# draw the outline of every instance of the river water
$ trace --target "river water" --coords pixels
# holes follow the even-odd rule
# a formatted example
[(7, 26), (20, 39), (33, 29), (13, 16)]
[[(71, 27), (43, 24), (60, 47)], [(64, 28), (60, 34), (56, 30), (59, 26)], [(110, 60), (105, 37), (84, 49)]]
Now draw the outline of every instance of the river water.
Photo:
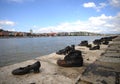
[(82, 41), (85, 40), (89, 40), (87, 41), (91, 42), (95, 39), (101, 38), (101, 36), (67, 36), (63, 37), (42, 37), (26, 38), (6, 38), (0, 39), (0, 67), (3, 66), (4, 66), (12, 64), (19, 62), (25, 61), (26, 60), (33, 59), (37, 57), (49, 54), (57, 51), (66, 47), (66, 46), (74, 44), (77, 45)]

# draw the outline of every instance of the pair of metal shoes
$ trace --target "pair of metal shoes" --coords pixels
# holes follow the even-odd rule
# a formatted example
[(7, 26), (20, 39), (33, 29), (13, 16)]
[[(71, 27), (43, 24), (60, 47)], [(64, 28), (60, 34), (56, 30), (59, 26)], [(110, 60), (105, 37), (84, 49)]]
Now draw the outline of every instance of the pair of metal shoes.
[(58, 61), (57, 59), (57, 63), (59, 66), (66, 67), (79, 67), (83, 66), (83, 61), (82, 52), (77, 50), (75, 50), (71, 51), (68, 55), (65, 56), (63, 60), (59, 59)]
[(81, 41), (80, 45), (79, 43), (78, 46), (88, 46), (88, 41), (86, 40), (82, 41)]
[(71, 50), (75, 50), (75, 45), (70, 45), (72, 46), (68, 46), (63, 49), (62, 49), (57, 52), (55, 53), (59, 55), (64, 55), (68, 54)]
[(12, 72), (13, 75), (23, 75), (31, 72), (38, 73), (40, 72), (41, 63), (38, 61), (34, 63), (34, 64), (26, 66), (27, 67), (21, 67), (14, 70)]
[(100, 49), (100, 45), (97, 45), (93, 47), (89, 47), (89, 50), (99, 50)]

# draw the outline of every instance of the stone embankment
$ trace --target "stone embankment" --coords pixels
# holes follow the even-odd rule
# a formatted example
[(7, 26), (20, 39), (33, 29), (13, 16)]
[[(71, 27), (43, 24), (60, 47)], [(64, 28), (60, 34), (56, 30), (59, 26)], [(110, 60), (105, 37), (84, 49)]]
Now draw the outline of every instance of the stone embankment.
[[(98, 59), (93, 63), (88, 66), (82, 74), (81, 78), (80, 76), (79, 79), (80, 80), (85, 81), (91, 84), (120, 84), (120, 36), (114, 39), (113, 40), (109, 45), (107, 49), (106, 49), (104, 53), (102, 53), (99, 59)], [(78, 84), (82, 84), (79, 82), (81, 81), (77, 82)]]
[[(89, 50), (89, 49), (85, 47), (77, 46), (76, 47), (77, 50), (81, 50), (84, 60), (84, 65), (81, 67), (71, 67), (67, 68), (65, 67), (61, 67), (56, 64), (56, 61), (59, 59), (63, 59), (64, 57), (64, 55), (58, 55), (54, 53), (53, 53), (49, 55), (36, 58), (32, 60), (29, 60), (24, 62), (18, 63), (0, 68), (0, 84), (93, 84), (91, 83), (100, 84), (120, 84), (119, 82), (120, 78), (120, 57), (120, 35), (119, 37), (113, 40), (109, 45), (110, 46), (105, 45), (101, 45), (101, 46), (100, 50)], [(13, 75), (11, 74), (12, 70), (16, 69), (17, 68), (26, 66), (32, 64), (37, 61), (40, 61), (41, 63), (40, 73), (31, 73), (24, 75), (16, 76), (18, 75)]]

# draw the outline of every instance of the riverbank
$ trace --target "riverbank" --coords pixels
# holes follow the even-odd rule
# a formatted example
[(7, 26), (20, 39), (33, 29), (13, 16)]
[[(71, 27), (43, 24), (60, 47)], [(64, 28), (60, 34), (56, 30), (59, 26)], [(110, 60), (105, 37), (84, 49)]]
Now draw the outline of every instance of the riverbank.
[(20, 62), (21, 62), (33, 59), (37, 57), (38, 57), (50, 54), (55, 52), (69, 45), (69, 46), (75, 44), (73, 45), (78, 45), (81, 41), (86, 40), (89, 42), (91, 42), (95, 39), (103, 38), (100, 36), (65, 36), (63, 37), (49, 37), (33, 38), (23, 38), (7, 39), (0, 39), (0, 67), (5, 66), (6, 66)]
[[(98, 59), (94, 62), (89, 65), (84, 71), (85, 72), (83, 72), (81, 77), (79, 77), (79, 80), (85, 81), (86, 81), (93, 84), (120, 84), (120, 36), (116, 37), (118, 38), (113, 39), (113, 40), (109, 45), (103, 54), (102, 53), (99, 59)], [(80, 81), (78, 81), (77, 84), (81, 84)]]
[[(64, 55), (58, 55), (54, 53), (45, 56), (34, 58), (36, 59), (26, 61), (3, 67), (0, 68), (0, 84), (73, 84), (77, 83), (84, 84), (89, 84), (89, 82), (82, 81), (78, 81), (81, 79), (81, 76), (84, 80), (84, 77), (82, 77), (82, 73), (87, 69), (87, 66), (88, 68), (90, 64), (94, 63), (97, 59), (101, 58), (101, 54), (106, 50), (108, 46), (106, 45), (101, 45), (101, 49), (99, 50), (92, 50), (94, 51), (87, 49), (89, 48), (78, 46), (74, 47), (78, 50), (81, 50), (82, 52), (82, 53), (84, 60), (84, 65), (81, 67), (74, 67), (70, 68), (72, 67), (67, 68), (65, 67), (61, 67), (56, 64), (56, 61), (59, 59), (63, 59), (64, 57)], [(32, 64), (37, 61), (37, 60), (41, 62), (41, 66), (42, 65), (40, 69), (40, 73), (34, 74), (36, 73), (30, 73), (25, 75), (19, 76), (15, 76), (11, 74), (11, 71), (19, 67), (21, 67), (26, 66)], [(110, 44), (112, 43), (111, 41)]]

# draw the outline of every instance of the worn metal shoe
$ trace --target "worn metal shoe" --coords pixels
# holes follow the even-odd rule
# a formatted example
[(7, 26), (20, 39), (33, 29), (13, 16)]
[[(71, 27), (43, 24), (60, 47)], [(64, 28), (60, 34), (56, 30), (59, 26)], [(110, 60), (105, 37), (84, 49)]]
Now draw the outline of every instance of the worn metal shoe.
[(69, 53), (71, 51), (75, 49), (75, 45), (70, 45), (72, 46), (68, 46), (63, 49), (62, 49), (55, 53), (61, 55), (65, 55)]
[(78, 46), (87, 46), (88, 45), (88, 41), (86, 40), (82, 41), (81, 41), (80, 45), (79, 43)]
[(40, 72), (39, 68), (41, 67), (41, 63), (38, 61), (36, 62), (32, 65), (31, 64), (30, 69), (34, 71), (34, 73), (39, 73)]
[(14, 70), (12, 72), (13, 75), (22, 75), (26, 74), (30, 72), (30, 67), (28, 66), (26, 67), (21, 67)]
[(23, 75), (29, 73), (33, 71), (34, 73), (38, 73), (40, 70), (38, 69), (42, 66), (41, 65), (39, 61), (35, 62), (34, 64), (26, 66), (27, 67), (21, 67), (14, 70), (12, 72), (13, 75)]
[(65, 67), (79, 67), (83, 66), (83, 59), (77, 59), (75, 60), (66, 60), (68, 61), (64, 60), (57, 60), (57, 64), (60, 66)]
[(100, 45), (96, 45), (98, 46), (90, 47), (89, 50), (99, 50), (100, 49)]

